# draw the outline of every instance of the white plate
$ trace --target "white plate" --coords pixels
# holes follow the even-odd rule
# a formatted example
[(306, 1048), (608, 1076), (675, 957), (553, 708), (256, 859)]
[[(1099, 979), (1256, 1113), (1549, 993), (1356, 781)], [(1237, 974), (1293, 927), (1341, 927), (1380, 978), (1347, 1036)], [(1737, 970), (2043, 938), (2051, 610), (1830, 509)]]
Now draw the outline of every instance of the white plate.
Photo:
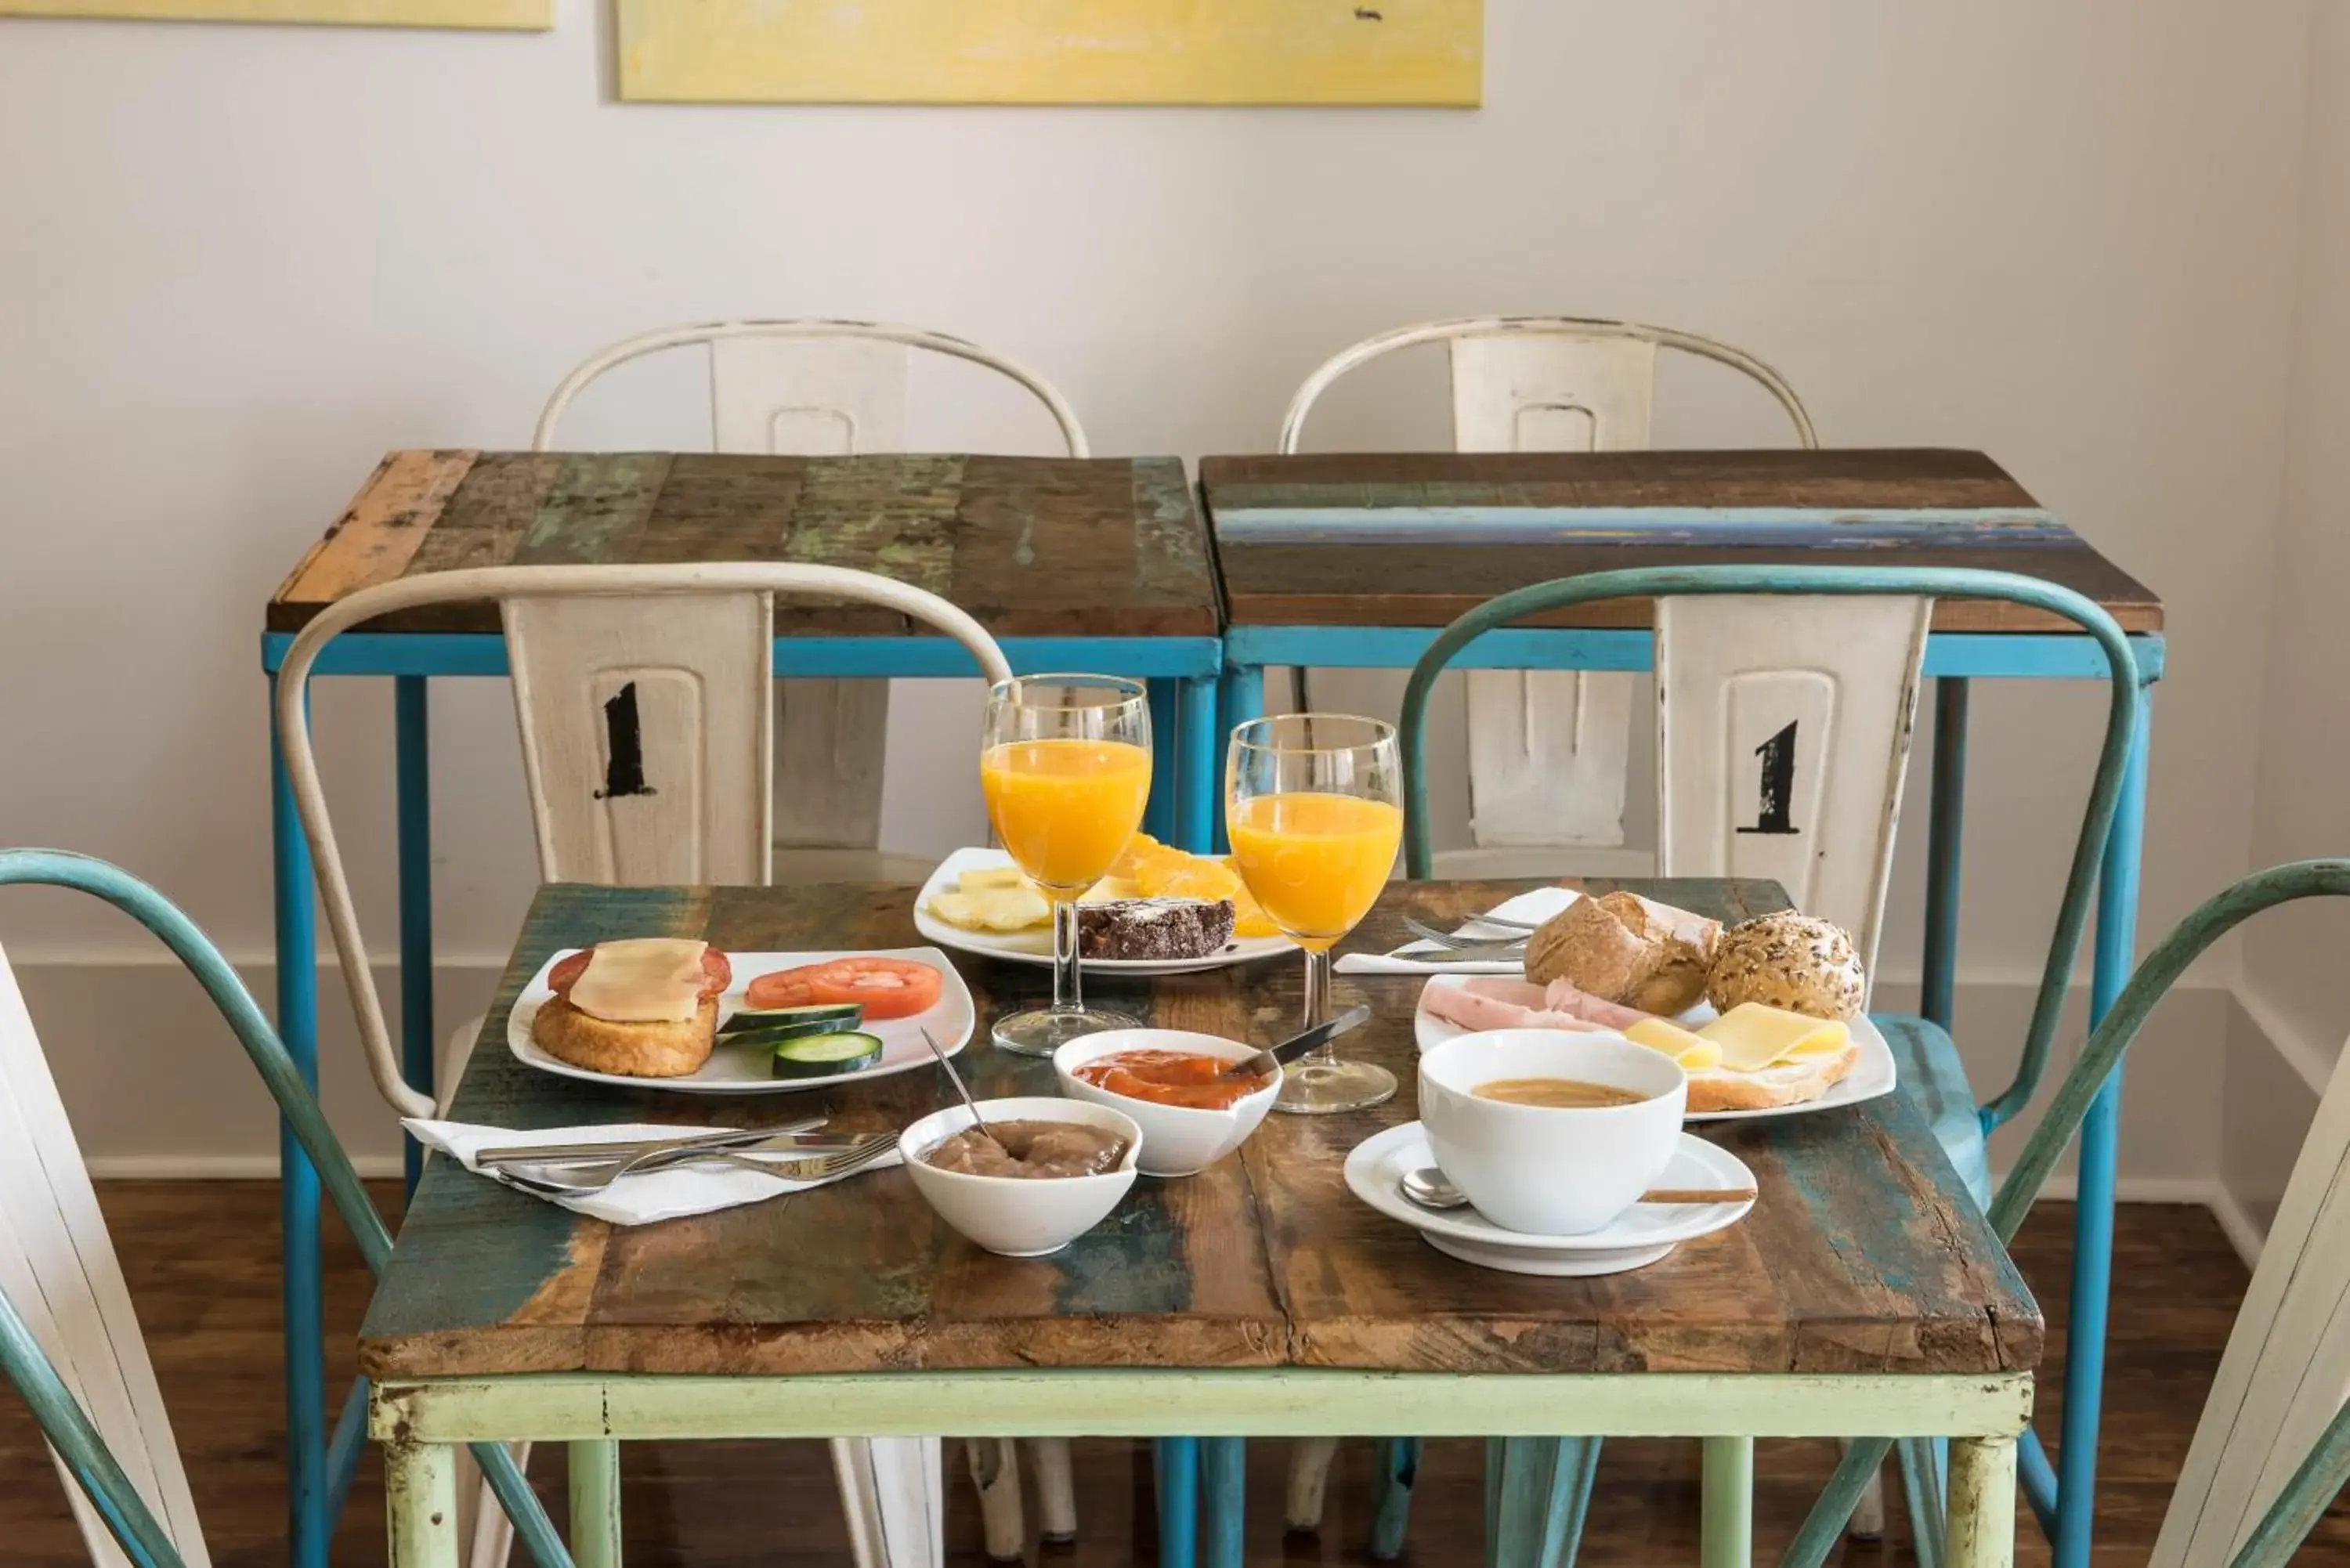
[[(1052, 961), (1052, 940), (1048, 928), (1014, 933), (972, 932), (953, 927), (929, 913), (928, 905), (934, 895), (954, 890), (965, 871), (1009, 867), (1013, 861), (1001, 849), (966, 848), (954, 851), (931, 874), (916, 900), (915, 925), (920, 936), (944, 948), (1011, 961), (1049, 967)], [(1298, 950), (1285, 937), (1238, 938), (1221, 951), (1200, 958), (1159, 961), (1086, 959), (1082, 961), (1085, 971), (1109, 974), (1166, 974), (1211, 970)]]
[(565, 950), (553, 955), (523, 991), (508, 1019), (508, 1046), (513, 1055), (531, 1067), (566, 1077), (629, 1088), (656, 1088), (691, 1094), (735, 1095), (806, 1092), (894, 1075), (936, 1063), (920, 1031), (926, 1026), (950, 1055), (959, 1053), (973, 1033), (977, 1012), (970, 992), (946, 955), (932, 947), (827, 952), (730, 951), (733, 980), (720, 1000), (721, 1024), (743, 1004), (746, 988), (757, 976), (846, 957), (879, 956), (926, 962), (941, 971), (943, 981), (940, 1001), (924, 1012), (899, 1020), (863, 1023), (859, 1028), (884, 1040), (881, 1061), (858, 1073), (809, 1078), (772, 1077), (770, 1052), (738, 1046), (721, 1037), (705, 1065), (688, 1076), (661, 1078), (604, 1074), (575, 1066), (543, 1051), (531, 1040), (531, 1025), (541, 1005), (553, 995), (546, 979), (556, 963), (578, 950)]
[[(1423, 1209), (1403, 1198), (1399, 1182), (1404, 1172), (1436, 1164), (1421, 1124), (1416, 1121), (1385, 1130), (1356, 1147), (1346, 1160), (1345, 1178), (1351, 1190), (1370, 1207), (1418, 1231), (1430, 1245), (1463, 1262), (1504, 1272), (1551, 1276), (1588, 1276), (1625, 1272), (1660, 1260), (1680, 1242), (1720, 1231), (1744, 1217), (1754, 1200), (1703, 1205), (1636, 1205), (1602, 1231), (1580, 1236), (1542, 1236), (1504, 1230), (1471, 1208), (1438, 1211)], [(1756, 1179), (1740, 1159), (1699, 1137), (1683, 1133), (1679, 1147), (1656, 1185), (1691, 1188), (1754, 1186)]]
[[(1865, 1015), (1847, 1021), (1852, 1036), (1860, 1050), (1851, 1072), (1817, 1099), (1788, 1106), (1756, 1109), (1688, 1113), (1687, 1122), (1732, 1121), (1806, 1114), (1856, 1104), (1891, 1093), (1896, 1086), (1897, 1065), (1889, 1046), (1872, 1021)], [(1422, 1052), (1471, 1032), (1436, 1017), (1422, 1006), (1415, 1009), (1414, 1025), (1417, 1046)], [(1695, 1029), (1720, 1016), (1711, 1004), (1701, 1002), (1676, 1018), (1684, 1028)], [(1443, 974), (1431, 977), (1420, 993), (1440, 986), (1461, 986), (1477, 976)]]

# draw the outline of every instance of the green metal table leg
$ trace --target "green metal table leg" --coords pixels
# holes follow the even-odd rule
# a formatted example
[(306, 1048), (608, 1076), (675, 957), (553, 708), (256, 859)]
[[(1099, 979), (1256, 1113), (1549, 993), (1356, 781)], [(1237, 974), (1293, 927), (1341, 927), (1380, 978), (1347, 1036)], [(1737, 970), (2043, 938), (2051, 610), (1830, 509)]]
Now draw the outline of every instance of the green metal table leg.
[(456, 1450), (448, 1445), (395, 1441), (385, 1446), (385, 1479), (390, 1568), (460, 1568), (455, 1498)]
[(1700, 1558), (1702, 1568), (1752, 1568), (1752, 1502), (1753, 1470), (1753, 1439), (1750, 1438), (1710, 1438), (1703, 1440)]
[(621, 1513), (619, 1442), (608, 1439), (573, 1440), (567, 1447), (571, 1552), (577, 1568), (621, 1568)]
[(1954, 1439), (1951, 1446), (1950, 1490), (1944, 1561), (1947, 1568), (2012, 1568), (2015, 1541), (2016, 1444), (2013, 1438)]

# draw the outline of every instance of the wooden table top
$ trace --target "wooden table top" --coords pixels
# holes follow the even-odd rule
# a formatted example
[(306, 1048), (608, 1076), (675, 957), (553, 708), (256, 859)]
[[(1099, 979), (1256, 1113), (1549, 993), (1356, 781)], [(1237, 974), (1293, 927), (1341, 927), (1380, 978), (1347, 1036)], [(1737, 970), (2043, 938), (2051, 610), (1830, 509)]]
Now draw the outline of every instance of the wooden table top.
[[(1180, 459), (1065, 459), (943, 455), (881, 455), (834, 458), (680, 453), (558, 453), (406, 451), (389, 453), (342, 515), (282, 585), (266, 609), (269, 630), (295, 631), (328, 604), (361, 587), (429, 571), (506, 565), (787, 561), (855, 567), (899, 578), (952, 600), (998, 636), (1217, 636), (1221, 628), (1209, 550)], [(777, 605), (777, 634), (891, 635), (911, 630), (904, 617), (882, 608), (795, 600)], [(484, 603), (426, 607), (380, 618), (369, 631), (497, 632), (497, 607)]]
[[(1959, 450), (1849, 449), (1577, 453), (1306, 454), (1203, 459), (1200, 483), (1216, 547), (1230, 625), (1440, 626), (1498, 594), (1555, 577), (1638, 566), (1826, 563), (1984, 568), (2029, 575), (2074, 589), (2103, 606), (2126, 632), (2159, 631), (2163, 614), (2158, 597), (2073, 533), (1984, 454)], [(1948, 599), (1935, 607), (1937, 631), (2071, 631), (2072, 623), (2020, 606)], [(1645, 628), (1653, 623), (1650, 602), (1622, 599), (1530, 618), (1518, 625)]]
[[(1755, 1170), (1762, 1196), (1745, 1220), (1637, 1272), (1594, 1279), (1535, 1279), (1488, 1272), (1446, 1258), (1346, 1191), (1341, 1163), (1357, 1141), (1414, 1116), (1411, 1014), (1419, 978), (1339, 976), (1339, 1001), (1376, 1006), (1345, 1048), (1396, 1069), (1405, 1090), (1378, 1110), (1318, 1119), (1274, 1116), (1238, 1154), (1188, 1179), (1142, 1179), (1109, 1219), (1054, 1258), (1017, 1261), (985, 1254), (935, 1219), (900, 1169), (701, 1217), (625, 1230), (588, 1220), (435, 1160), (429, 1165), (362, 1327), (361, 1369), (378, 1377), (567, 1371), (761, 1375), (1006, 1367), (1303, 1366), (1453, 1373), (1712, 1370), (1967, 1373), (2031, 1368), (2042, 1351), (2039, 1309), (1905, 1096), (1838, 1111), (1703, 1128)], [(600, 1087), (525, 1068), (504, 1046), (504, 1020), (525, 981), (556, 950), (622, 936), (679, 935), (749, 951), (895, 946), (911, 941), (911, 886), (615, 889), (555, 884), (538, 893), (454, 1109), (456, 1119), (523, 1130), (600, 1121), (764, 1124), (824, 1109), (842, 1129), (897, 1128), (944, 1104), (937, 1074), (914, 1072), (824, 1092), (720, 1100)], [(1175, 1026), (1270, 1042), (1298, 1016), (1300, 964), (1271, 961), (1207, 973), (1088, 984), (1088, 992)], [(1045, 970), (958, 958), (980, 1007), (980, 1034), (959, 1063), (982, 1096), (1053, 1092), (1049, 1063), (1005, 1055), (984, 1043), (988, 1020), (1047, 993)], [(1349, 945), (1384, 949), (1401, 940), (1404, 913), (1446, 922), (1528, 885), (1433, 882), (1392, 887)], [(1784, 907), (1775, 884), (1681, 881), (1627, 884), (1725, 919)]]

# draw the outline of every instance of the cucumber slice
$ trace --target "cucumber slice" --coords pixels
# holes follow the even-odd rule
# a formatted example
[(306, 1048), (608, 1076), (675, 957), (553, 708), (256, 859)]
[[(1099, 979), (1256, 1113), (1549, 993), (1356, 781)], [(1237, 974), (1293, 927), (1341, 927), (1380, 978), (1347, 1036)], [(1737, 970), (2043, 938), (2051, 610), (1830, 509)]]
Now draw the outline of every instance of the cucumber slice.
[(833, 1029), (855, 1030), (861, 1022), (863, 1008), (857, 1003), (840, 1003), (759, 1010), (744, 1009), (735, 1012), (718, 1029), (722, 1036), (781, 1027), (793, 1027), (801, 1033)]
[(809, 1078), (851, 1073), (872, 1066), (881, 1059), (884, 1043), (876, 1035), (860, 1032), (837, 1032), (788, 1039), (776, 1046), (771, 1072), (775, 1077)]

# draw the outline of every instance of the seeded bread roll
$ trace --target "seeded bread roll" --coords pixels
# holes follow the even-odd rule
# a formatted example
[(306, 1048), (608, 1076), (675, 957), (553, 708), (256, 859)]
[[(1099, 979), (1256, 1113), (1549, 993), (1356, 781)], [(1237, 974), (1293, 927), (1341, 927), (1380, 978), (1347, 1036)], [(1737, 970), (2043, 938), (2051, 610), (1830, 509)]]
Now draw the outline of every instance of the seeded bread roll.
[(1708, 1000), (1724, 1013), (1740, 1003), (1752, 1002), (1823, 1019), (1847, 1020), (1862, 1012), (1866, 981), (1851, 936), (1827, 920), (1786, 911), (1738, 924), (1723, 935), (1705, 990)]
[(1537, 929), (1528, 940), (1524, 967), (1528, 980), (1541, 985), (1562, 978), (1582, 992), (1667, 1018), (1690, 1007), (1701, 998), (1721, 928), (1718, 922), (1648, 900), (1628, 892), (1618, 891), (1580, 898)]

